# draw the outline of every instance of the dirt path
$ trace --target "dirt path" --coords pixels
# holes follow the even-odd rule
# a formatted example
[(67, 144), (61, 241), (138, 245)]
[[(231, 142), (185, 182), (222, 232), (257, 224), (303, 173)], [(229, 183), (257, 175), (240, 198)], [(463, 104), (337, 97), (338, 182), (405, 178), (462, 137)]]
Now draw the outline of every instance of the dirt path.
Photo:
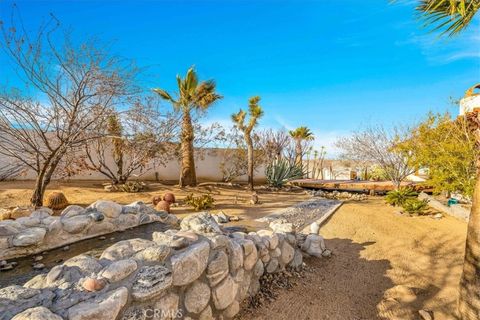
[(449, 217), (438, 220), (427, 217), (407, 217), (395, 215), (395, 209), (384, 205), (380, 198), (364, 202), (344, 204), (322, 228), (321, 232), (327, 240), (327, 245), (335, 254), (329, 259), (310, 259), (305, 261), (312, 269), (290, 290), (280, 290), (278, 298), (269, 304), (242, 315), (240, 319), (329, 319), (334, 320), (407, 319), (419, 319), (418, 310), (422, 309), (433, 310), (436, 319), (455, 319), (454, 310), (457, 297), (457, 290), (461, 269), (466, 231), (466, 223)]

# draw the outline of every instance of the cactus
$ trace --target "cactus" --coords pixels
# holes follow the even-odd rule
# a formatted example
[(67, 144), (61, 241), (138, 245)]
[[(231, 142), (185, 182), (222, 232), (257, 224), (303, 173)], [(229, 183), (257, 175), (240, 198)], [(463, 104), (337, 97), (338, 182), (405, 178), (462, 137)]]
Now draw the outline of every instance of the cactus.
[(158, 211), (165, 211), (169, 213), (170, 213), (170, 203), (167, 201), (164, 200), (160, 201), (156, 204), (155, 209)]
[(207, 194), (195, 197), (193, 194), (189, 194), (185, 199), (184, 202), (189, 205), (193, 207), (195, 211), (199, 211), (212, 208), (214, 207), (214, 199), (211, 195)]
[(175, 201), (175, 195), (172, 193), (165, 193), (163, 197), (163, 200), (169, 202), (171, 204), (175, 203), (176, 199)]
[(65, 196), (62, 192), (51, 192), (46, 198), (45, 202), (45, 206), (53, 210), (62, 210), (66, 208), (69, 204)]

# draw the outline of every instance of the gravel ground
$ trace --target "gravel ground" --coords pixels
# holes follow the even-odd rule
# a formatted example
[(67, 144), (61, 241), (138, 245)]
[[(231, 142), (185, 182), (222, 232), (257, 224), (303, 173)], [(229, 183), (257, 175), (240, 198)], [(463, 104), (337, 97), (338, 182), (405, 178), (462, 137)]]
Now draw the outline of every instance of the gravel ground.
[(266, 222), (270, 222), (281, 219), (293, 224), (297, 230), (301, 230), (313, 222), (318, 220), (342, 201), (336, 200), (314, 198), (310, 200), (296, 204), (290, 207), (281, 210), (275, 213), (259, 219), (256, 221)]

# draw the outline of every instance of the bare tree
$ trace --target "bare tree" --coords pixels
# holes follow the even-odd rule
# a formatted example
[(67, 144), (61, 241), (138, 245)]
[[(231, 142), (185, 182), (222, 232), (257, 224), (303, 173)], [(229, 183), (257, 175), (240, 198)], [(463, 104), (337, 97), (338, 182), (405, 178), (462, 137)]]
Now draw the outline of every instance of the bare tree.
[(393, 128), (390, 132), (381, 126), (368, 127), (365, 131), (354, 132), (351, 136), (342, 138), (335, 145), (344, 151), (342, 156), (353, 161), (374, 163), (384, 170), (386, 175), (393, 183), (398, 190), (402, 181), (409, 175), (414, 173), (414, 169), (410, 165), (411, 155), (396, 148), (399, 142), (409, 139), (409, 135), (408, 130), (404, 130), (399, 128)]
[(284, 129), (278, 130), (269, 129), (262, 131), (258, 134), (260, 138), (260, 146), (265, 154), (265, 157), (271, 161), (282, 158), (285, 150), (291, 142), (291, 138), (288, 132)]
[(161, 114), (157, 105), (158, 99), (146, 98), (137, 98), (130, 109), (122, 112), (116, 112), (108, 115), (105, 126), (102, 133), (103, 137), (85, 145), (85, 153), (87, 157), (87, 167), (102, 174), (111, 180), (112, 184), (124, 184), (134, 174), (138, 176), (160, 165), (165, 165), (167, 161), (173, 158), (176, 145), (172, 142), (177, 128), (177, 117), (171, 113)]
[(33, 35), (26, 32), (13, 12), (10, 26), (0, 22), (1, 35), (0, 46), (9, 58), (19, 79), (24, 83), (21, 89), (3, 88), (0, 93), (0, 154), (18, 161), (36, 173), (36, 180), (31, 202), (34, 206), (42, 206), (44, 193), (52, 177), (66, 153), (100, 136), (101, 120), (130, 92), (129, 80), (133, 75), (120, 59), (110, 56), (93, 41), (88, 41), (77, 46), (73, 45), (66, 33), (60, 31), (58, 21), (53, 17)]

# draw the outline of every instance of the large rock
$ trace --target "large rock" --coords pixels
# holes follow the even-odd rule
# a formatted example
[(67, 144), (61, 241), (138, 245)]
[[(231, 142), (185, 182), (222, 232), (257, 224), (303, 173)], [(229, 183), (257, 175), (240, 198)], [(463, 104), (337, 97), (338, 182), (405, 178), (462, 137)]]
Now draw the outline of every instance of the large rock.
[(158, 244), (167, 246), (176, 249), (181, 249), (187, 247), (189, 243), (188, 239), (184, 237), (178, 236), (175, 234), (164, 232), (153, 232), (152, 236), (152, 240)]
[(204, 271), (207, 265), (209, 255), (210, 247), (208, 243), (203, 241), (189, 246), (186, 250), (175, 255), (171, 258), (173, 277), (173, 284), (176, 286), (181, 286), (189, 284), (198, 278)]
[(112, 201), (104, 200), (98, 200), (89, 206), (104, 214), (106, 217), (111, 218), (117, 218), (122, 212), (122, 206)]
[(285, 240), (281, 246), (281, 262), (282, 260), (283, 264), (287, 264), (291, 262), (294, 257), (295, 251), (293, 247), (286, 241)]
[(90, 256), (85, 254), (82, 254), (71, 258), (66, 261), (65, 260), (64, 266), (71, 267), (78, 267), (83, 273), (88, 274), (98, 273), (102, 268), (102, 265), (94, 258)]
[(268, 241), (269, 247), (270, 250), (274, 250), (278, 245), (279, 241), (277, 234), (269, 230), (259, 230), (257, 233), (264, 239)]
[(84, 214), (86, 210), (82, 207), (77, 205), (70, 205), (64, 209), (61, 214), (62, 218), (68, 218)]
[[(182, 318), (182, 311), (179, 307), (179, 296), (174, 293), (168, 293), (156, 302), (154, 308), (156, 310), (160, 310), (159, 317), (154, 316), (154, 319), (163, 320), (169, 320), (178, 319)], [(145, 312), (142, 312), (142, 317), (139, 319), (144, 319)]]
[(125, 305), (128, 299), (128, 289), (124, 287), (120, 287), (114, 291), (109, 292), (92, 300), (80, 303), (72, 307), (68, 311), (68, 320), (95, 320), (116, 319), (120, 311)]
[(132, 297), (137, 301), (146, 301), (153, 298), (157, 297), (163, 294), (166, 290), (170, 288), (172, 284), (172, 272), (164, 265), (155, 265), (153, 266), (145, 266), (140, 269), (137, 274), (134, 281), (132, 289)]
[(180, 224), (181, 230), (191, 230), (197, 233), (204, 234), (210, 234), (214, 233), (221, 234), (222, 232), (218, 224), (212, 216), (207, 212), (202, 212), (200, 213), (192, 214), (184, 218)]
[(77, 215), (79, 216), (75, 216), (68, 218), (62, 218), (61, 221), (64, 230), (69, 233), (74, 234), (79, 233), (86, 229), (92, 221), (92, 219), (90, 216), (82, 215)]
[(158, 245), (150, 247), (136, 253), (134, 257), (137, 260), (141, 260), (151, 262), (163, 262), (169, 255), (171, 251), (170, 247), (169, 247), (165, 245)]
[(240, 307), (238, 302), (237, 301), (233, 301), (225, 310), (223, 314), (227, 319), (230, 319), (234, 317), (240, 311)]
[(18, 314), (14, 317), (13, 316), (12, 320), (61, 320), (63, 319), (59, 316), (53, 313), (48, 309), (44, 307), (34, 307), (36, 308), (31, 308), (24, 311)]
[(223, 280), (220, 284), (213, 289), (212, 294), (213, 301), (216, 309), (221, 310), (226, 309), (234, 300), (237, 293), (238, 286), (232, 278), (233, 277), (229, 276)]
[(101, 277), (105, 278), (111, 282), (116, 282), (121, 280), (125, 278), (131, 274), (131, 273), (137, 269), (137, 264), (135, 260), (131, 259), (127, 259), (123, 260), (115, 261), (109, 265), (101, 272)]
[(152, 241), (138, 238), (134, 238), (136, 239), (132, 239), (120, 241), (104, 250), (100, 258), (102, 259), (115, 260), (120, 260), (128, 258), (132, 256), (138, 252), (147, 248), (152, 247), (156, 245), (156, 243)]
[(194, 313), (200, 313), (207, 305), (210, 300), (210, 289), (208, 285), (203, 282), (199, 281), (195, 281), (186, 289), (185, 294), (185, 306), (188, 311)]
[(207, 277), (211, 286), (215, 286), (227, 276), (229, 272), (229, 268), (228, 257), (225, 252), (221, 251), (214, 252), (214, 254), (212, 259), (208, 265), (207, 270)]
[(32, 227), (34, 228), (28, 228), (23, 230), (19, 233), (14, 236), (12, 242), (13, 246), (20, 247), (34, 245), (42, 243), (43, 240), (46, 234), (46, 230), (42, 228), (36, 227)]
[(21, 224), (25, 227), (28, 228), (33, 227), (37, 227), (39, 226), (41, 222), (39, 218), (33, 217), (29, 216), (31, 217), (22, 217), (15, 220), (17, 222)]
[(0, 319), (2, 320), (11, 319), (15, 315), (27, 309), (43, 305), (49, 307), (52, 303), (52, 301), (55, 296), (52, 291), (28, 288), (16, 285), (5, 287), (0, 289)]
[(243, 266), (243, 250), (241, 246), (237, 242), (233, 241), (229, 241), (227, 248), (227, 252), (229, 256), (229, 263), (230, 271), (233, 272), (237, 270), (239, 268)]

